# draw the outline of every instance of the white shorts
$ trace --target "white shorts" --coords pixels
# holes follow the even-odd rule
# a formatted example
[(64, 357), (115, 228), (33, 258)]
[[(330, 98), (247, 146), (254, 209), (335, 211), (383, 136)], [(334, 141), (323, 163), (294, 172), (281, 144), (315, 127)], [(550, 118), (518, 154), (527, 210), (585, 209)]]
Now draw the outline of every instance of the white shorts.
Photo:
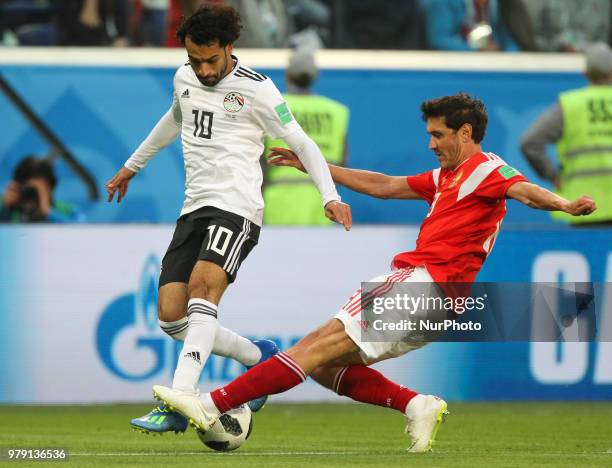
[[(413, 332), (409, 331), (399, 332), (402, 336), (397, 338), (397, 331), (393, 338), (383, 341), (372, 341), (364, 338), (364, 319), (362, 315), (366, 304), (362, 303), (362, 291), (360, 287), (334, 317), (342, 322), (348, 335), (357, 345), (360, 349), (363, 362), (368, 364), (392, 357), (397, 357), (425, 345), (428, 341), (408, 339)], [(434, 283), (433, 279), (424, 267), (410, 267), (397, 270), (385, 275), (377, 276), (366, 283), (382, 283), (377, 289), (377, 297), (391, 291), (394, 283)], [(444, 298), (443, 292), (434, 284), (427, 286), (428, 296)], [(399, 316), (395, 319), (409, 318), (409, 312), (397, 312), (405, 317)], [(426, 316), (431, 311), (423, 310), (420, 312)]]

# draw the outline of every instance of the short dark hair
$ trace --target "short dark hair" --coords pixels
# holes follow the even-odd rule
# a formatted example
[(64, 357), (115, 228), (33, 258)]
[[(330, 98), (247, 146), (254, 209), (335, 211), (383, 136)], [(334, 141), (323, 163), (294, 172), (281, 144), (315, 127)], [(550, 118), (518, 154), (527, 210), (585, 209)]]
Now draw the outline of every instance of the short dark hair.
[(465, 93), (460, 93), (455, 95), (441, 97), (423, 102), (421, 106), (422, 117), (426, 122), (429, 118), (444, 117), (446, 126), (456, 131), (463, 125), (468, 122), (472, 127), (472, 138), (476, 143), (480, 143), (484, 138), (488, 120), (486, 110), (483, 102)]
[(34, 156), (28, 156), (19, 162), (19, 164), (14, 168), (13, 179), (20, 184), (23, 184), (33, 178), (41, 178), (47, 181), (53, 190), (58, 182), (52, 165), (47, 159), (39, 159)]
[(188, 36), (196, 45), (208, 45), (218, 41), (221, 48), (233, 43), (239, 38), (242, 27), (239, 13), (232, 7), (228, 5), (207, 3), (198, 8), (189, 18), (183, 18), (177, 30), (176, 36), (183, 45)]
[(311, 74), (303, 73), (295, 75), (287, 74), (287, 79), (296, 86), (303, 89), (307, 89), (311, 87), (315, 79)]

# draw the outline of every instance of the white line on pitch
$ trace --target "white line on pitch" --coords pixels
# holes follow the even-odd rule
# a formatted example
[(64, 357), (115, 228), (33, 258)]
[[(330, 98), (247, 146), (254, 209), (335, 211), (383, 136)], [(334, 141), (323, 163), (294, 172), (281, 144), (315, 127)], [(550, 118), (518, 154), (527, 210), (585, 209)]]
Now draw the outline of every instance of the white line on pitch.
[(384, 453), (388, 455), (394, 452), (370, 451), (338, 451), (334, 452), (330, 451), (324, 452), (248, 452), (226, 453), (220, 453), (201, 451), (203, 452), (137, 452), (115, 453), (106, 453), (84, 452), (70, 453), (70, 456), (76, 456), (91, 457), (96, 456), (105, 457), (136, 456), (203, 456), (291, 456), (307, 456), (346, 455), (378, 455)]

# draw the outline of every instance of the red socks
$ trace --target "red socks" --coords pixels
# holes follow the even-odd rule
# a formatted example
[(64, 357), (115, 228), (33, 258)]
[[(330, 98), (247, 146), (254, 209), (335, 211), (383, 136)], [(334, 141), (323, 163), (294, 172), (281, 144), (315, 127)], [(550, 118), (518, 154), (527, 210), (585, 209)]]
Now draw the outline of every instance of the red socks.
[(224, 387), (211, 392), (211, 397), (218, 410), (222, 413), (262, 396), (284, 392), (306, 380), (306, 375), (297, 363), (285, 353), (280, 353), (249, 370)]
[(342, 368), (335, 377), (332, 390), (341, 395), (347, 396), (354, 400), (375, 405), (392, 408), (404, 413), (408, 402), (419, 393), (397, 384), (387, 379), (379, 372), (366, 366), (358, 365)]
[[(211, 392), (211, 397), (218, 410), (223, 413), (259, 397), (284, 392), (298, 385), (306, 379), (306, 375), (297, 363), (285, 353), (280, 353), (274, 357), (252, 368), (224, 387)], [(348, 367), (342, 368), (335, 377), (332, 390), (341, 395), (347, 396), (357, 401), (395, 409), (403, 413), (408, 403), (417, 393), (386, 378), (378, 371), (362, 365), (355, 365)]]

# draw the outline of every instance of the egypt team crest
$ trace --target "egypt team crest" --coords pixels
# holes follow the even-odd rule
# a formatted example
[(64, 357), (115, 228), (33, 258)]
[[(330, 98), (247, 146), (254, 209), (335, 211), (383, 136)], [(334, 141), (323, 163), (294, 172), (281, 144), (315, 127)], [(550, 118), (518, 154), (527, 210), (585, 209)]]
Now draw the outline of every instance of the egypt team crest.
[(240, 111), (243, 108), (245, 101), (244, 97), (240, 93), (236, 92), (229, 92), (224, 98), (223, 105), (226, 110), (233, 113)]

